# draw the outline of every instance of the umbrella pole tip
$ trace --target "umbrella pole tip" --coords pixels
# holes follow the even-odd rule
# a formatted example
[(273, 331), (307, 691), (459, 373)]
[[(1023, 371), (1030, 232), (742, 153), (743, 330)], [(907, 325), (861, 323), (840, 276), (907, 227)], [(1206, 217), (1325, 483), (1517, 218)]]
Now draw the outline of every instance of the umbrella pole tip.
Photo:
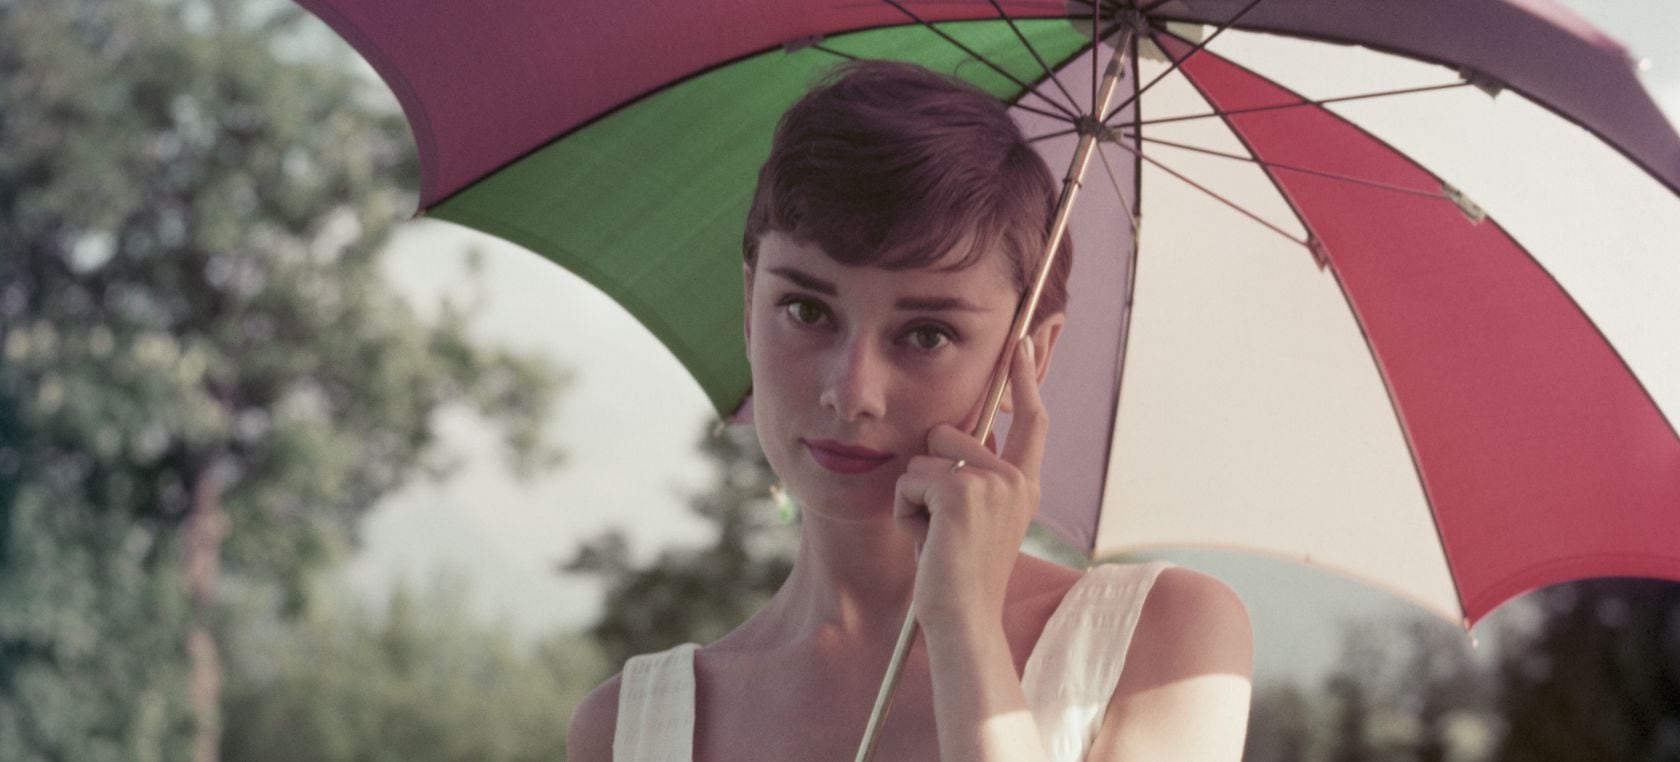
[(1479, 649), (1479, 639), (1473, 631), (1473, 624), (1466, 616), (1460, 619), (1460, 624), (1468, 640), (1470, 647), (1474, 650)]

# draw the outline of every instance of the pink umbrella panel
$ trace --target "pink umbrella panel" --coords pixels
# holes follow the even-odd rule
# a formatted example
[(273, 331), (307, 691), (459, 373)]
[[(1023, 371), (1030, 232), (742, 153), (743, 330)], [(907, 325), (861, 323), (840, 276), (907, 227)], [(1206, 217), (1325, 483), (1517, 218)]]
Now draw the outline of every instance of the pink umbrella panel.
[[(1562, 282), (1580, 267), (1555, 268), (1441, 179), (1352, 119), (1363, 104), (1445, 105), (1456, 113), (1467, 99), (1518, 104), (1602, 148), (1599, 162), (1623, 167), (1618, 186), (1672, 213), (1680, 185), (1680, 141), (1639, 85), (1625, 51), (1551, 3), (1468, 0), (1449, 9), (1363, 0), (1327, 5), (1290, 0), (1168, 2), (1095, 8), (1057, 3), (721, 3), (671, 8), (643, 2), (502, 3), (494, 14), (449, 4), (407, 9), (399, 18), (371, 0), (308, 0), (307, 6), (360, 49), (403, 102), (422, 158), (422, 211), (505, 237), (576, 272), (625, 305), (693, 371), (721, 414), (731, 414), (749, 391), (739, 335), (739, 235), (748, 196), (776, 117), (824, 69), (851, 57), (907, 59), (963, 77), (1010, 103), (1053, 166), (1065, 166), (1073, 118), (1106, 46), (1134, 10), (1147, 17), (1159, 62), (1130, 50), (1125, 105), (1106, 121), (1112, 130), (1073, 227), (1077, 248), (1070, 322), (1045, 393), (1054, 420), (1041, 521), (1094, 557), (1167, 546), (1236, 547), (1305, 561), (1359, 576), (1467, 623), (1523, 590), (1593, 575), (1680, 576), (1680, 438), (1662, 409), (1680, 410), (1680, 374), (1667, 351), (1607, 329), (1603, 307), (1645, 310), (1632, 324), (1680, 325), (1667, 300), (1619, 295), (1587, 304)], [(1268, 67), (1280, 45), (1309, 61), (1398, 59), (1421, 77), (1408, 86), (1354, 84), (1307, 98), (1226, 58), (1251, 47)], [(1640, 270), (1639, 278), (1680, 285), (1671, 256), (1590, 257), (1589, 270)], [(1208, 46), (1169, 34), (1201, 26)], [(1489, 100), (1466, 83), (1506, 92)]]

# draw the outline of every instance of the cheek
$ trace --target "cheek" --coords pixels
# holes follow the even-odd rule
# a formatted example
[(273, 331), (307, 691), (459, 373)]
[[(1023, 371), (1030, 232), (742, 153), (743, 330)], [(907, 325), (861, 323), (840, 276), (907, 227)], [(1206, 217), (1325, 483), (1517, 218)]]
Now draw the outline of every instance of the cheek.
[(801, 353), (801, 345), (789, 333), (788, 327), (773, 319), (779, 316), (759, 313), (751, 325), (748, 346), (748, 358), (751, 365), (756, 389), (769, 380), (761, 382), (760, 378), (785, 380), (788, 363)]
[(816, 365), (796, 337), (787, 336), (787, 328), (766, 320), (761, 316), (753, 325), (748, 351), (755, 402), (755, 418), (761, 417), (758, 411), (767, 408), (767, 412), (775, 415), (777, 420), (782, 420), (781, 413), (789, 406), (808, 396), (814, 401), (816, 392), (811, 390)]
[(984, 392), (990, 365), (979, 358), (965, 358), (957, 362), (909, 367), (902, 370), (903, 383), (897, 384), (895, 397), (889, 402), (889, 408), (898, 411), (903, 421), (924, 429), (947, 423), (968, 429), (963, 423), (970, 418)]
[(805, 382), (800, 373), (807, 365), (789, 361), (791, 353), (784, 348), (761, 343), (755, 353), (755, 361), (752, 365), (752, 382), (755, 396), (767, 397), (780, 402), (796, 395)]
[[(752, 368), (753, 396), (753, 425), (761, 448), (772, 470), (779, 475), (792, 474), (802, 423), (809, 424), (810, 409), (815, 407), (815, 393), (803, 392), (809, 382), (797, 376), (798, 364), (778, 360), (775, 352), (766, 352), (761, 349), (758, 353), (764, 361), (754, 363)], [(761, 341), (755, 334), (755, 342)]]

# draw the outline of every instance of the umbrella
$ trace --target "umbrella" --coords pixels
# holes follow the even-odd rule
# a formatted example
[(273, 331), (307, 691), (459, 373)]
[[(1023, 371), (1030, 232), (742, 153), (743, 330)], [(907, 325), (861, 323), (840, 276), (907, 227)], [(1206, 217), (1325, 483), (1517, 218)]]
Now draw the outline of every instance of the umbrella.
[[(613, 1), (406, 4), (399, 10), (371, 0), (303, 0), (372, 63), (403, 104), (421, 156), (421, 212), (505, 237), (577, 273), (625, 306), (686, 365), (722, 416), (734, 414), (750, 392), (740, 333), (739, 235), (747, 203), (776, 118), (824, 69), (849, 58), (909, 59), (965, 78), (1010, 103), (1053, 167), (1065, 165), (1109, 47), (1133, 30), (1117, 107), (1082, 129), (1104, 138), (1072, 229), (1078, 243), (1067, 328), (1044, 393), (1054, 425), (1047, 451), (1041, 522), (1093, 557), (1162, 546), (1230, 546), (1310, 562), (1370, 581), (1468, 626), (1505, 600), (1536, 587), (1591, 576), (1680, 577), (1680, 361), (1652, 331), (1680, 325), (1671, 290), (1680, 283), (1675, 242), (1614, 245), (1617, 216), (1680, 218), (1680, 140), (1636, 80), (1634, 63), (1617, 43), (1547, 0), (1466, 0), (1448, 5), (1367, 0), (1187, 0), (1143, 2), (732, 2), (673, 4)], [(1577, 235), (1521, 242), (1500, 219), (1578, 218)], [(1433, 129), (1448, 147), (1366, 126), (1394, 116), (1415, 128), (1429, 107), (1454, 116)], [(1507, 143), (1544, 134), (1545, 152), (1509, 156)], [(1585, 211), (1610, 194), (1639, 201)]]

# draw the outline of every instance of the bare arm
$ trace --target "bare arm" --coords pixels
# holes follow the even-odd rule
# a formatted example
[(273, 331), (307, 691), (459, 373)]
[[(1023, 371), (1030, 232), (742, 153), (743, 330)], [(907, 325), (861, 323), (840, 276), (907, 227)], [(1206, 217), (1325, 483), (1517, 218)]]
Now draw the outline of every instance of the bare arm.
[(940, 757), (946, 760), (1045, 760), (1045, 751), (1026, 701), (1003, 627), (1004, 597), (1019, 545), (1039, 501), (1039, 470), (1047, 424), (1037, 388), (1038, 366), (1031, 341), (1022, 341), (1010, 366), (1014, 422), (1003, 452), (996, 455), (969, 434), (950, 426), (937, 427), (929, 434), (928, 455), (914, 458), (899, 484), (894, 514), (922, 542), (915, 591), (918, 618), (926, 638)]
[(1046, 760), (1045, 752), (1035, 721), (1029, 709), (1000, 622), (991, 627), (931, 629), (924, 634), (928, 640), (929, 668), (932, 673), (936, 723), (941, 760)]
[(1246, 611), (1234, 592), (1213, 578), (1186, 569), (1176, 568), (1164, 571), (1149, 594), (1121, 676), (1088, 760), (1099, 762), (1170, 759), (1191, 762), (1234, 762), (1241, 758), (1248, 714), (1253, 657), (1252, 633)]
[(571, 762), (611, 762), (613, 755), (613, 743), (616, 727), (619, 689), (621, 677), (615, 676), (590, 692), (573, 712), (567, 731), (567, 759)]

